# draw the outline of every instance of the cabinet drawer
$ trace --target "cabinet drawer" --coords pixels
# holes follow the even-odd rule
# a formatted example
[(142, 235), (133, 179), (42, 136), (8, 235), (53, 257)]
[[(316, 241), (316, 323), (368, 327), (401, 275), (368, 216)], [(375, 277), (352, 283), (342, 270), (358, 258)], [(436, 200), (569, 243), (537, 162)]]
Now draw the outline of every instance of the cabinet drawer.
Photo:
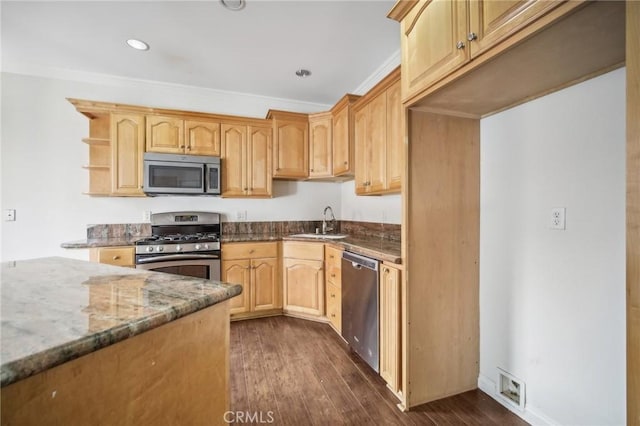
[(328, 269), (330, 267), (334, 267), (341, 268), (341, 262), (342, 254), (343, 250), (333, 247), (329, 245), (325, 245), (325, 261)]
[(108, 264), (119, 266), (124, 266), (133, 267), (135, 263), (135, 250), (133, 246), (127, 246), (125, 247), (117, 247), (95, 248), (91, 249), (90, 258), (91, 261)]
[(222, 245), (222, 259), (225, 260), (259, 258), (264, 258), (277, 257), (278, 253), (277, 246), (277, 242), (252, 243), (227, 243)]
[(322, 243), (289, 242), (285, 242), (283, 246), (283, 257), (288, 258), (310, 260), (317, 260), (324, 261), (324, 244)]
[(326, 307), (327, 317), (337, 331), (341, 333), (341, 289), (336, 286), (329, 283), (326, 289)]

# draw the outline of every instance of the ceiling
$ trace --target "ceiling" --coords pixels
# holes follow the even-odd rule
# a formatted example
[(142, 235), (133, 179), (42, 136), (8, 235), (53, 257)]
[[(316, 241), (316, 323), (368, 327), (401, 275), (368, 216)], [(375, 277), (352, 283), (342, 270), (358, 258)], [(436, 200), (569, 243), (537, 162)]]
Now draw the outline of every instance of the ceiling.
[[(1, 7), (2, 68), (6, 70), (21, 66), (40, 69), (54, 68), (103, 74), (325, 104), (332, 104), (346, 93), (352, 92), (391, 58), (399, 53), (399, 24), (385, 16), (396, 1), (370, 0), (347, 1), (313, 0), (284, 1), (248, 0), (243, 10), (235, 11), (226, 10), (218, 0), (198, 1), (146, 1), (140, 2), (118, 1), (3, 1)], [(150, 44), (150, 50), (141, 52), (128, 47), (125, 42), (128, 38), (138, 38)], [(311, 69), (312, 75), (306, 78), (298, 78), (294, 73), (299, 68)]]

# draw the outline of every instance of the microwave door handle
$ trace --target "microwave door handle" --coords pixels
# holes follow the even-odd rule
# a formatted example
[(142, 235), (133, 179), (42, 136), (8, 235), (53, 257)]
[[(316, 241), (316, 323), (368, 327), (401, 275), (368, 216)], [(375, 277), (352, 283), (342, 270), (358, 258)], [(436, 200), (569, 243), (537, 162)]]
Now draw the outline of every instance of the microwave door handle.
[(192, 254), (173, 254), (171, 255), (166, 255), (154, 256), (142, 258), (137, 260), (137, 263), (140, 264), (150, 263), (159, 261), (182, 260), (187, 260), (210, 259), (220, 259), (219, 255)]

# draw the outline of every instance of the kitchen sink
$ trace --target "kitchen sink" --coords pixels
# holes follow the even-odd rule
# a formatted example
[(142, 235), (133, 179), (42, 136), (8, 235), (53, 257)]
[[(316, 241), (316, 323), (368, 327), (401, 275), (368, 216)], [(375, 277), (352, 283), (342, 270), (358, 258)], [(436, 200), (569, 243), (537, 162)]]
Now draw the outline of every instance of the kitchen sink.
[(349, 235), (343, 234), (322, 234), (306, 233), (302, 233), (304, 234), (299, 234), (289, 235), (292, 237), (310, 238), (319, 239), (342, 239), (347, 237)]

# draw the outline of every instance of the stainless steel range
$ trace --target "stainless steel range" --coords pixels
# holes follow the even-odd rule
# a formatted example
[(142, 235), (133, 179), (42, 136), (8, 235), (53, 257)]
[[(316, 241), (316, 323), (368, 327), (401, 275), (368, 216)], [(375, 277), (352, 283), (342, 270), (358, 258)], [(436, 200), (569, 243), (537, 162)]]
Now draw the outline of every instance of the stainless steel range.
[(144, 269), (215, 280), (220, 280), (220, 247), (221, 231), (220, 214), (211, 212), (165, 212), (151, 215), (152, 236), (136, 242), (136, 253), (135, 258), (136, 268)]

